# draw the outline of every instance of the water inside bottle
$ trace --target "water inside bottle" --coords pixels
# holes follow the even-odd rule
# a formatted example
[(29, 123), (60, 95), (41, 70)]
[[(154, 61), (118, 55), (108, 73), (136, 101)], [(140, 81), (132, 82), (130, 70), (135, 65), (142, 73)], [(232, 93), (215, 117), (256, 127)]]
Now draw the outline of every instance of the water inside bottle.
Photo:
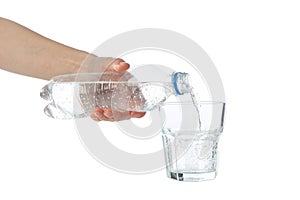
[(131, 111), (144, 112), (152, 110), (167, 99), (171, 92), (171, 86), (166, 83), (151, 83), (147, 82), (145, 83), (141, 82), (137, 83), (120, 82), (106, 81), (98, 81), (94, 82), (56, 82), (46, 85), (41, 91), (40, 96), (51, 103), (46, 107), (44, 111), (46, 115), (52, 117), (52, 118), (65, 119), (88, 117), (93, 110), (97, 107), (102, 109), (106, 109), (110, 108), (119, 111)]
[[(161, 105), (170, 95), (174, 94), (174, 85), (170, 82), (131, 82), (132, 75), (128, 74), (124, 75), (125, 79), (126, 80), (120, 79), (120, 74), (114, 73), (104, 73), (101, 77), (101, 81), (99, 81), (99, 74), (81, 74), (77, 78), (77, 74), (68, 75), (64, 75), (54, 78), (52, 82), (45, 86), (40, 93), (41, 97), (50, 102), (48, 106), (44, 109), (45, 114), (51, 117), (61, 119), (67, 119), (87, 117), (92, 113), (95, 108), (107, 109), (110, 108), (116, 111), (128, 111), (147, 112)], [(194, 92), (189, 90), (190, 87), (187, 74), (183, 73), (179, 73), (185, 79), (181, 79), (180, 86), (186, 86), (179, 89), (184, 90), (183, 94), (190, 92), (191, 99), (196, 103), (198, 96)]]

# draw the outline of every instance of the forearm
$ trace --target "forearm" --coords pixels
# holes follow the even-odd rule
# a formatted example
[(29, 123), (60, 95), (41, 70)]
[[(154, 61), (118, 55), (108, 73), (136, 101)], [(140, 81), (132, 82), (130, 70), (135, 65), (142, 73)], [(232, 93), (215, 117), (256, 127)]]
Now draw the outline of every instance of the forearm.
[(76, 73), (82, 62), (88, 54), (88, 53), (69, 47), (46, 38), (18, 24), (0, 17), (0, 68), (12, 72), (28, 76), (44, 79), (49, 79), (56, 75), (72, 73)]

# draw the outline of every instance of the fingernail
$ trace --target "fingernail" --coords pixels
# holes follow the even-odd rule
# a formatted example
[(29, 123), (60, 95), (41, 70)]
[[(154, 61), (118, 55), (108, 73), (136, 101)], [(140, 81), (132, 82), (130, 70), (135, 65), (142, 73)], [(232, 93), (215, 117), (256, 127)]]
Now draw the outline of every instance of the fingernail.
[(93, 120), (98, 121), (98, 118), (95, 116), (91, 116), (91, 120), (92, 118)]
[(113, 115), (112, 111), (105, 111), (104, 114), (106, 117), (111, 118), (113, 117)]
[(102, 114), (98, 112), (95, 112), (95, 115), (99, 121), (100, 120), (102, 119)]
[(102, 114), (104, 112), (103, 109), (102, 109), (98, 107), (96, 107), (94, 111), (95, 112), (101, 113)]
[(114, 70), (118, 71), (120, 66), (119, 64), (114, 64), (113, 67)]
[(133, 113), (130, 115), (134, 118), (139, 118), (144, 116), (144, 114), (142, 113)]

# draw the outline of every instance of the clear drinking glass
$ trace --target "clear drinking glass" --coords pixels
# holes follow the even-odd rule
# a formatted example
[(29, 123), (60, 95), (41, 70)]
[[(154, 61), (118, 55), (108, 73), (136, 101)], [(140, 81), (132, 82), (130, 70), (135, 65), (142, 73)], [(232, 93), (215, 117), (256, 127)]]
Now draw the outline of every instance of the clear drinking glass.
[(195, 102), (175, 102), (165, 103), (160, 109), (160, 113), (163, 119), (162, 134), (165, 156), (167, 177), (181, 181), (195, 181), (210, 180), (215, 178), (217, 173), (217, 150), (219, 138), (220, 135), (223, 130), (225, 103), (221, 102)]

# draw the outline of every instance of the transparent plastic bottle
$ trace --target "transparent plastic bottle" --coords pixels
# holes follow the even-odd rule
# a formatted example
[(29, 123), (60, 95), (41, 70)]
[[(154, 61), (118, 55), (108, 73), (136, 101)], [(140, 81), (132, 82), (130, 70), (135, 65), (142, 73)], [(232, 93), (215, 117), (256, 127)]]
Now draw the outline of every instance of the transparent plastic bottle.
[(191, 87), (189, 81), (189, 76), (187, 73), (175, 72), (171, 74), (165, 75), (164, 81), (149, 81), (145, 82), (137, 81), (133, 75), (127, 72), (125, 73), (106, 72), (102, 73), (85, 73), (61, 75), (53, 78), (52, 81), (41, 89), (40, 96), (44, 99), (50, 102), (44, 109), (45, 114), (50, 117), (60, 119), (69, 119), (86, 117), (90, 115), (96, 107), (104, 109), (110, 108), (117, 111), (134, 111), (143, 112), (152, 110), (158, 106), (167, 99), (170, 95), (182, 95), (191, 91)]

